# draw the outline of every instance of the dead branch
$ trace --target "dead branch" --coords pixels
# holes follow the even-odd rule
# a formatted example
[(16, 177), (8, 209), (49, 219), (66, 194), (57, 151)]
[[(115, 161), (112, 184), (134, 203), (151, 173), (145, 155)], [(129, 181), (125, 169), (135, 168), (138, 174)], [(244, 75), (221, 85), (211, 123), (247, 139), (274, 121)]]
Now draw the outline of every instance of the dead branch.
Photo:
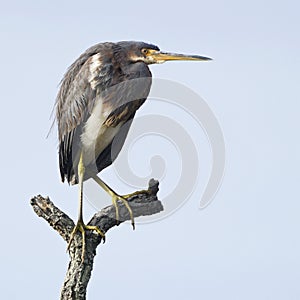
[[(86, 247), (84, 261), (81, 261), (82, 245), (82, 238), (80, 233), (76, 234), (69, 250), (70, 260), (66, 276), (63, 285), (61, 293), (61, 300), (81, 300), (86, 299), (87, 286), (90, 279), (97, 247), (100, 243), (102, 238), (93, 232), (86, 232)], [(36, 214), (40, 217), (44, 218), (62, 237), (68, 243), (72, 231), (75, 225), (72, 219), (53, 204), (48, 197), (43, 197), (40, 195), (31, 198), (31, 204)], [(158, 213), (162, 211), (163, 207), (161, 203), (157, 198), (158, 186), (158, 181), (150, 179), (148, 190), (144, 193), (138, 194), (128, 199), (129, 204), (134, 214), (135, 218), (142, 216), (150, 215)], [(107, 232), (112, 227), (118, 225), (115, 216), (115, 209), (113, 205), (110, 205), (95, 214), (87, 224), (99, 227), (103, 232)], [(128, 211), (123, 204), (119, 203), (119, 211), (121, 223), (130, 219)]]

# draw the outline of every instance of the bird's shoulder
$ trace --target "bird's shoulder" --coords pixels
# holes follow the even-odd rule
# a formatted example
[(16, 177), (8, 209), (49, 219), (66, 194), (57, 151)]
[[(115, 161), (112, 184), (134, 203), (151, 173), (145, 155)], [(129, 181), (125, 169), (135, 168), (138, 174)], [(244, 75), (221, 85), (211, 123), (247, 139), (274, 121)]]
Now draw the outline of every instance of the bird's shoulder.
[(103, 109), (109, 113), (105, 122), (105, 126), (117, 126), (121, 122), (126, 122), (133, 117), (136, 111), (145, 101), (149, 94), (152, 80), (150, 71), (146, 64), (142, 63), (138, 63), (130, 64), (121, 68), (120, 75), (114, 75), (112, 84), (105, 91), (102, 95)]
[[(110, 66), (109, 59), (107, 54), (112, 53), (113, 43), (100, 43), (88, 49), (76, 59), (72, 65), (68, 69), (60, 83), (60, 87), (56, 99), (56, 120), (58, 125), (59, 135), (61, 139), (63, 135), (69, 132), (82, 122), (87, 112), (92, 110), (93, 105), (92, 101), (96, 96), (96, 84), (98, 89), (100, 88), (99, 84), (101, 83), (105, 86), (105, 79), (111, 70), (112, 66)], [(97, 83), (95, 81), (95, 74), (98, 74)], [(103, 53), (107, 53), (104, 57)], [(108, 63), (104, 63), (104, 61), (108, 61)]]

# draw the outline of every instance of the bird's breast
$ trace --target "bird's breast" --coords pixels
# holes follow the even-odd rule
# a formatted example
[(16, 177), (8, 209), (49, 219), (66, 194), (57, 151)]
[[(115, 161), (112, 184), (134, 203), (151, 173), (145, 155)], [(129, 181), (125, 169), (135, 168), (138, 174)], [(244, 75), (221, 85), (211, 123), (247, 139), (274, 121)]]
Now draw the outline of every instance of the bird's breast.
[(83, 128), (81, 139), (83, 158), (84, 164), (88, 165), (95, 162), (97, 158), (106, 147), (111, 143), (113, 139), (119, 131), (123, 124), (122, 122), (114, 127), (108, 126), (104, 124), (105, 121), (109, 114), (103, 110), (103, 105), (101, 99), (98, 99), (94, 107), (90, 116), (87, 120)]

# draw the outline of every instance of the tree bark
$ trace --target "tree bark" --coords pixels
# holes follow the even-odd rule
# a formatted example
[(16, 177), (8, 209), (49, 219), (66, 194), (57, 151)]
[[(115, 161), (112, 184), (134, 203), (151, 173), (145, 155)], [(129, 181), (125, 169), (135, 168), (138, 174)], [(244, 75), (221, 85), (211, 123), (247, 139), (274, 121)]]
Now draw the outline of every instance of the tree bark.
[[(86, 299), (87, 286), (90, 278), (97, 246), (101, 243), (102, 237), (96, 233), (88, 231), (86, 234), (86, 246), (84, 260), (81, 259), (82, 249), (82, 237), (80, 232), (76, 234), (70, 246), (69, 252), (70, 260), (68, 268), (61, 292), (61, 300), (82, 300)], [(43, 197), (40, 195), (31, 198), (31, 204), (35, 212), (38, 216), (43, 218), (61, 235), (64, 240), (68, 243), (72, 231), (75, 225), (72, 219), (53, 204), (48, 197)], [(150, 215), (158, 213), (164, 209), (157, 197), (158, 187), (158, 181), (150, 179), (148, 190), (133, 196), (128, 199), (129, 204), (135, 217)], [(118, 225), (115, 216), (115, 207), (112, 205), (103, 209), (95, 214), (87, 224), (96, 226), (105, 233), (111, 228)], [(123, 204), (119, 201), (119, 212), (121, 223), (130, 219), (129, 212)]]

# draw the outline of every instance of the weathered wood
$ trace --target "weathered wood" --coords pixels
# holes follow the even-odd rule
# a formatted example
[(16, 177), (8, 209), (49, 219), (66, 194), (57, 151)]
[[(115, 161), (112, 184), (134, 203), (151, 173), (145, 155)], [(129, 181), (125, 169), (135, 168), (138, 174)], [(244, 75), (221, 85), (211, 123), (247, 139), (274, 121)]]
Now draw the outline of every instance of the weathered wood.
[[(81, 258), (82, 250), (82, 237), (80, 233), (76, 234), (69, 249), (70, 260), (66, 276), (63, 285), (61, 293), (61, 300), (81, 300), (86, 299), (87, 286), (90, 279), (97, 247), (100, 243), (102, 239), (99, 235), (92, 232), (86, 232), (86, 246), (84, 260), (83, 262)], [(31, 204), (36, 214), (40, 217), (44, 218), (62, 237), (68, 243), (72, 231), (75, 225), (72, 219), (71, 219), (51, 202), (49, 198), (39, 195), (31, 198)], [(142, 216), (150, 215), (158, 213), (164, 209), (157, 197), (158, 187), (159, 182), (152, 179), (151, 178), (148, 189), (146, 192), (135, 195), (128, 199), (129, 204), (133, 212), (135, 218)], [(113, 205), (110, 205), (95, 214), (88, 223), (88, 225), (98, 226), (104, 233), (114, 226), (118, 225), (115, 216), (115, 209)], [(120, 201), (119, 206), (119, 212), (121, 223), (130, 219), (128, 211)]]

